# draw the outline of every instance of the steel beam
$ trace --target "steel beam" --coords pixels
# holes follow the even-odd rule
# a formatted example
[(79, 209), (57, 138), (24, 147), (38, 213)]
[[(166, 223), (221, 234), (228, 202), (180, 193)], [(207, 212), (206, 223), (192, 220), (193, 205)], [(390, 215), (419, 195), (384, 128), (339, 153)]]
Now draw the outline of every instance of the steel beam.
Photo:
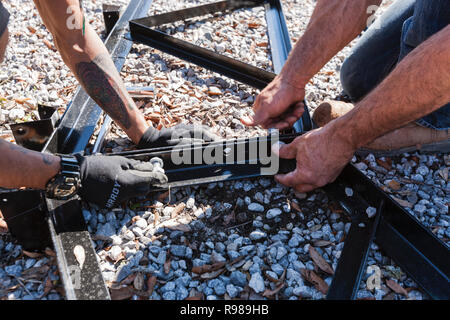
[[(168, 178), (168, 183), (157, 187), (154, 191), (177, 187), (250, 178), (266, 175), (272, 176), (278, 173), (286, 173), (295, 169), (295, 160), (278, 159), (279, 165), (272, 172), (270, 165), (274, 164), (271, 151), (271, 146), (278, 141), (289, 143), (300, 134), (292, 134), (288, 135), (274, 135), (242, 139), (226, 140), (205, 144), (197, 144), (174, 147), (168, 147), (116, 153), (111, 154), (148, 162), (152, 157), (157, 157), (163, 160), (165, 173)], [(178, 163), (177, 159), (182, 159), (186, 162)]]
[[(267, 27), (272, 59), (274, 70), (276, 74), (279, 74), (288, 58), (290, 52), (292, 48), (291, 42), (284, 15), (281, 2), (280, 0), (269, 0), (264, 4), (265, 8)], [(304, 112), (302, 116), (293, 126), (294, 132), (305, 132), (310, 130), (314, 127), (306, 103), (304, 103)]]
[(136, 21), (130, 21), (130, 30), (133, 41), (140, 42), (172, 55), (228, 77), (256, 88), (262, 89), (273, 80), (276, 75), (253, 66), (220, 54), (215, 52), (176, 38), (159, 31), (152, 29), (146, 25)]
[[(81, 209), (81, 201), (75, 197), (67, 201), (46, 200), (49, 213), (47, 221), (57, 257), (60, 274), (66, 293), (67, 299), (110, 299), (109, 292), (103, 280), (90, 235), (87, 231)], [(102, 111), (80, 86), (71, 104), (67, 109), (58, 127), (44, 148), (43, 152), (54, 153), (73, 153), (84, 151), (91, 137), (100, 118)], [(145, 16), (150, 6), (152, 0), (131, 0), (127, 8), (116, 24), (106, 40), (105, 45), (111, 55), (116, 67), (120, 71), (130, 50), (133, 43), (124, 37), (128, 30), (128, 20)], [(82, 269), (75, 256), (74, 251), (75, 246), (80, 246), (85, 253), (85, 259)]]

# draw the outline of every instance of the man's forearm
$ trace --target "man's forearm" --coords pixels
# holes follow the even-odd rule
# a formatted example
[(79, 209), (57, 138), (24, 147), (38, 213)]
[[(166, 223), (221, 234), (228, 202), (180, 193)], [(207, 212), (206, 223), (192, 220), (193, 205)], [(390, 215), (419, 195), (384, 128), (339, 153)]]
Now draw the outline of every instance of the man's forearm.
[(360, 148), (380, 136), (401, 127), (426, 115), (450, 102), (450, 70), (449, 66), (450, 56), (450, 26), (448, 26), (424, 42), (401, 61), (386, 79), (371, 92), (351, 111), (345, 115), (328, 124), (333, 127), (333, 131), (352, 145), (354, 149)]
[(381, 0), (319, 0), (314, 11), (306, 30), (303, 35), (296, 44), (280, 74), (284, 80), (297, 87), (304, 87), (309, 80), (336, 54), (358, 35), (367, 25), (369, 15), (368, 10), (369, 6), (381, 4)]
[(60, 158), (54, 155), (41, 153), (29, 150), (3, 140), (0, 140), (0, 187), (9, 188), (19, 188), (24, 187), (38, 189), (45, 189), (45, 186), (48, 181), (60, 171)]
[[(136, 144), (138, 142), (148, 126), (143, 116), (128, 93), (112, 60), (105, 46), (90, 25), (86, 23), (84, 31), (75, 25), (68, 27), (72, 23), (82, 20), (82, 14), (79, 8), (79, 2), (75, 0), (54, 1), (50, 0), (34, 0), (47, 27), (53, 35), (55, 43), (63, 59), (88, 94), (99, 106), (112, 117)], [(70, 22), (71, 17), (75, 17), (74, 21)]]

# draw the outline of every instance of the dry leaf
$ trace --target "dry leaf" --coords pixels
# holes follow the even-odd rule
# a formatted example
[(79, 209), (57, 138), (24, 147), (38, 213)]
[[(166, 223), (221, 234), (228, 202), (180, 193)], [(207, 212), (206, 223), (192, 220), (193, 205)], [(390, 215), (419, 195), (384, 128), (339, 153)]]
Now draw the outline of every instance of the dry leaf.
[(82, 246), (78, 245), (73, 249), (73, 252), (78, 263), (80, 267), (80, 269), (83, 269), (83, 267), (85, 260), (86, 257), (84, 248)]
[(56, 49), (48, 40), (44, 39), (43, 40), (44, 44), (51, 50), (53, 51), (57, 51)]
[(333, 244), (333, 242), (325, 240), (316, 240), (318, 241), (314, 241), (313, 243), (315, 247), (323, 247), (327, 246), (331, 244)]
[(34, 267), (27, 269), (22, 272), (22, 277), (24, 277), (28, 279), (36, 278), (40, 278), (45, 275), (47, 274), (50, 269), (51, 268), (47, 265), (43, 265), (39, 267)]
[(265, 297), (269, 297), (273, 296), (279, 292), (286, 284), (284, 283), (282, 283), (273, 290), (266, 289), (263, 293), (262, 296)]
[(41, 257), (42, 255), (41, 253), (31, 252), (24, 250), (22, 250), (23, 254), (28, 257), (31, 258), (35, 259)]
[(261, 25), (259, 24), (254, 22), (250, 22), (249, 24), (248, 22), (248, 28), (252, 29), (257, 28)]
[(332, 275), (334, 272), (332, 268), (325, 260), (315, 249), (313, 246), (310, 246), (309, 249), (309, 254), (312, 259), (317, 266), (323, 271)]
[(46, 248), (44, 252), (47, 256), (56, 257), (56, 253), (51, 249), (50, 248)]
[(391, 189), (396, 191), (400, 189), (401, 189), (401, 184), (395, 180), (391, 180), (388, 184), (388, 185)]
[(149, 296), (151, 296), (153, 292), (154, 288), (155, 285), (157, 280), (156, 276), (150, 276), (147, 281), (147, 286), (148, 290), (147, 291)]
[(170, 271), (171, 265), (171, 259), (170, 254), (166, 252), (167, 253), (167, 257), (163, 267), (164, 269), (164, 271), (167, 275)]
[(51, 277), (47, 277), (45, 284), (43, 295), (42, 294), (41, 298), (44, 297), (52, 290), (53, 286), (52, 282), (50, 278)]
[(14, 99), (16, 103), (21, 104), (23, 104), (27, 101), (31, 99), (32, 98), (28, 98), (22, 97), (23, 98), (18, 98)]
[(144, 275), (141, 273), (137, 273), (135, 278), (133, 282), (134, 288), (139, 291), (142, 291), (144, 287)]
[(303, 278), (315, 286), (316, 289), (324, 294), (326, 294), (328, 290), (328, 286), (327, 283), (311, 270), (306, 269), (302, 268), (304, 269), (300, 269), (301, 275), (302, 273)]
[(193, 296), (188, 297), (184, 300), (193, 301), (198, 300), (202, 300), (203, 298), (203, 294), (201, 293), (199, 293)]
[(292, 201), (291, 200), (290, 204), (292, 208), (298, 212), (302, 212), (301, 208), (299, 206), (296, 202)]
[(391, 279), (387, 279), (389, 280), (386, 280), (386, 285), (395, 292), (399, 294), (401, 294), (405, 296), (406, 297), (408, 297), (408, 292), (399, 284), (395, 281)]
[(184, 202), (182, 202), (178, 204), (171, 213), (171, 217), (172, 219), (179, 215), (184, 209), (186, 205)]
[(447, 167), (438, 171), (440, 176), (447, 182), (448, 180), (448, 174), (449, 168)]
[(384, 161), (380, 159), (376, 159), (377, 164), (389, 171), (392, 169), (391, 163), (389, 163), (390, 161), (390, 159), (386, 161)]
[(128, 287), (124, 287), (117, 289), (110, 289), (110, 293), (112, 301), (113, 300), (125, 300), (130, 299), (133, 295), (133, 290), (131, 287), (127, 286)]
[(192, 272), (197, 274), (201, 274), (210, 272), (218, 270), (222, 268), (226, 265), (226, 262), (218, 262), (211, 265), (205, 265), (197, 266), (192, 268)]
[(129, 285), (134, 282), (135, 276), (136, 278), (136, 273), (134, 273), (128, 276), (123, 280), (119, 283), (122, 285)]
[(412, 208), (414, 206), (411, 203), (405, 200), (400, 199), (393, 196), (390, 197), (400, 205), (404, 207)]
[(224, 268), (211, 272), (201, 274), (200, 278), (206, 280), (210, 280), (215, 278), (222, 274), (222, 273), (227, 269)]
[(235, 220), (235, 214), (234, 209), (232, 212), (224, 217), (224, 221), (223, 225), (226, 226), (232, 221)]

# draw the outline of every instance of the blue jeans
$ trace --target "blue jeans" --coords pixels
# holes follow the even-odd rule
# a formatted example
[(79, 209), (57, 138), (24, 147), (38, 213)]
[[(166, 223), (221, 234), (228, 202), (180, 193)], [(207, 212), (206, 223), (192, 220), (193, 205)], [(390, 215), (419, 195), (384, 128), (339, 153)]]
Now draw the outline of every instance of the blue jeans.
[[(345, 60), (341, 69), (341, 82), (345, 93), (354, 101), (360, 100), (380, 83), (395, 67), (404, 57), (431, 36), (447, 26), (450, 22), (450, 0), (396, 0), (380, 18), (365, 31), (354, 48), (351, 55)], [(448, 130), (450, 126), (450, 102), (437, 110), (416, 121), (419, 125), (439, 130)]]
[(6, 29), (8, 24), (10, 14), (9, 13), (7, 9), (3, 6), (1, 2), (0, 3), (0, 36), (2, 36)]

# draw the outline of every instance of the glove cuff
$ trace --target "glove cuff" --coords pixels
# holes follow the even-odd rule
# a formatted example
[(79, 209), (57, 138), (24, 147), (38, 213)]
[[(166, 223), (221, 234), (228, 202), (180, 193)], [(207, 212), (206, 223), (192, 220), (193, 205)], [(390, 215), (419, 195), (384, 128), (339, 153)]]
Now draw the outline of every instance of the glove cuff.
[(160, 131), (158, 130), (153, 127), (149, 127), (144, 133), (139, 142), (137, 146), (138, 149), (143, 149), (150, 148), (154, 142), (158, 139)]

